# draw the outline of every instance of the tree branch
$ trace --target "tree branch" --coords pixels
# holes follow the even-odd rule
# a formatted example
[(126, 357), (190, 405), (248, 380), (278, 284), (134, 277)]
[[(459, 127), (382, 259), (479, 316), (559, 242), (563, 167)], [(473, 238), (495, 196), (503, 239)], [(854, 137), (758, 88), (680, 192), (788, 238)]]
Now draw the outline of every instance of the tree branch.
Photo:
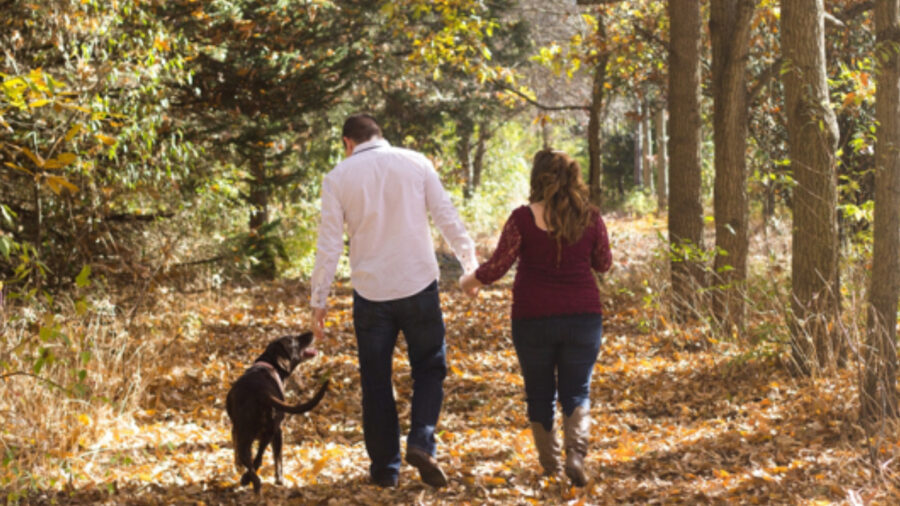
[(4, 380), (4, 381), (8, 378), (15, 376), (27, 376), (41, 381), (53, 387), (63, 391), (71, 395), (71, 390), (64, 387), (46, 378), (28, 372), (22, 371), (16, 371), (6, 374), (0, 375), (0, 380)]
[(543, 104), (526, 95), (520, 91), (508, 86), (495, 82), (495, 85), (502, 90), (513, 93), (532, 105), (542, 110), (549, 111), (580, 110), (585, 111), (589, 111), (591, 107), (584, 105), (564, 105), (554, 106)]
[(748, 92), (748, 103), (752, 103), (755, 98), (769, 83), (773, 79), (777, 76), (782, 66), (783, 61), (782, 58), (778, 58), (766, 69), (759, 74), (755, 83)]
[(832, 15), (833, 18), (845, 23), (866, 12), (874, 9), (875, 5), (875, 0), (865, 0), (848, 7), (838, 14)]

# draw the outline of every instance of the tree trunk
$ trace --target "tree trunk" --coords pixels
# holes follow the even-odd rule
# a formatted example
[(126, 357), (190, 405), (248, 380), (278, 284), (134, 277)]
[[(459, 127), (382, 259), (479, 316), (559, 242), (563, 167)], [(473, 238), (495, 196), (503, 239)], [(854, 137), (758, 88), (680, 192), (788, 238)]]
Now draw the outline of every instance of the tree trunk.
[(266, 175), (263, 160), (253, 159), (251, 163), (252, 186), (250, 190), (250, 201), (251, 207), (249, 223), (249, 227), (251, 231), (257, 231), (268, 222), (268, 189), (265, 183)]
[(650, 118), (652, 113), (649, 104), (644, 100), (642, 104), (641, 127), (641, 131), (643, 136), (641, 153), (642, 161), (642, 179), (648, 190), (652, 193), (654, 184), (652, 159), (653, 157), (652, 132)]
[(666, 109), (661, 107), (656, 112), (657, 161), (656, 168), (656, 187), (658, 210), (661, 213), (665, 211), (667, 206), (668, 186), (668, 164), (666, 122)]
[(755, 5), (754, 0), (721, 0), (711, 3), (709, 21), (712, 44), (712, 73), (714, 108), (715, 179), (714, 188), (714, 211), (716, 235), (716, 255), (714, 265), (713, 315), (723, 333), (729, 335), (733, 329), (742, 335), (745, 312), (743, 292), (746, 279), (748, 240), (748, 199), (746, 189), (746, 160), (748, 125), (748, 97), (746, 71), (751, 21)]
[(250, 213), (249, 226), (251, 237), (251, 252), (258, 262), (253, 266), (253, 273), (265, 279), (274, 279), (277, 271), (275, 263), (275, 254), (267, 240), (266, 233), (262, 230), (265, 225), (269, 223), (268, 206), (270, 191), (268, 184), (264, 158), (260, 157), (255, 157), (250, 160), (252, 178), (250, 192), (250, 202), (251, 208)]
[(701, 162), (700, 71), (701, 25), (700, 4), (695, 0), (670, 0), (667, 6), (670, 19), (670, 31), (668, 100), (670, 141), (668, 145), (670, 166), (670, 208), (668, 219), (671, 257), (672, 305), (673, 315), (676, 320), (682, 321), (688, 317), (695, 306), (698, 289), (703, 286), (703, 271), (698, 252), (702, 249), (703, 222), (701, 198)]
[(464, 183), (463, 186), (463, 196), (466, 200), (470, 199), (473, 193), (472, 188), (472, 164), (470, 155), (471, 149), (471, 139), (474, 132), (474, 125), (471, 120), (465, 119), (458, 124), (457, 131), (459, 138), (457, 146), (457, 154)]
[(835, 115), (829, 104), (829, 93), (825, 73), (824, 13), (823, 0), (793, 0), (782, 3), (781, 24), (782, 48), (787, 68), (783, 75), (791, 167), (796, 184), (793, 194), (792, 293), (793, 320), (791, 324), (793, 356), (801, 371), (807, 373), (835, 362), (844, 353), (838, 335), (840, 296), (837, 214), (836, 165), (835, 151), (839, 134)]
[(879, 64), (876, 93), (877, 139), (875, 148), (876, 168), (874, 223), (874, 246), (867, 329), (867, 345), (864, 352), (865, 365), (864, 383), (861, 395), (861, 420), (875, 421), (898, 416), (896, 334), (898, 295), (900, 288), (900, 217), (900, 59), (897, 45), (900, 40), (900, 0), (877, 0), (875, 14), (877, 41), (876, 60)]
[(475, 155), (472, 165), (472, 181), (471, 185), (473, 194), (477, 190), (480, 184), (483, 171), (484, 157), (486, 153), (486, 143), (490, 136), (488, 130), (488, 126), (486, 122), (481, 122), (479, 126)]
[[(587, 127), (589, 158), (589, 167), (588, 182), (590, 199), (596, 205), (600, 205), (602, 198), (602, 183), (601, 176), (602, 172), (600, 128), (601, 116), (604, 94), (604, 87), (608, 57), (608, 52), (599, 54), (594, 70), (588, 128)], [(598, 18), (598, 30), (602, 39), (604, 32), (604, 19)]]
[(541, 120), (541, 134), (543, 146), (544, 150), (552, 147), (552, 129), (550, 121), (548, 121), (546, 115)]
[(636, 115), (634, 141), (634, 182), (636, 187), (643, 187), (646, 183), (643, 178), (644, 141), (642, 116), (643, 114), (642, 104), (639, 100), (636, 104)]

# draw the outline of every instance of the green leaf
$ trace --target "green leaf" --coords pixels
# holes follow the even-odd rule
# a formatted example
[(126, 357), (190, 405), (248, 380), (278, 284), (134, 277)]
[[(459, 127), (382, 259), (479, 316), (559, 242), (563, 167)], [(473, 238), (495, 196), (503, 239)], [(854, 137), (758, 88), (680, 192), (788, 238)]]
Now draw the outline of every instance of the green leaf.
[(0, 236), (0, 254), (8, 261), (10, 257), (10, 253), (14, 246), (11, 239), (5, 236)]
[(35, 375), (39, 374), (46, 362), (44, 356), (41, 356), (35, 363), (32, 368), (33, 372)]
[(54, 328), (47, 326), (42, 326), (39, 330), (39, 338), (44, 342), (48, 341), (54, 337)]
[(91, 270), (90, 265), (85, 265), (77, 276), (75, 280), (77, 287), (84, 287), (90, 284), (89, 276), (90, 278)]
[(17, 216), (15, 212), (8, 208), (7, 206), (0, 204), (0, 216), (9, 226), (14, 224), (13, 218)]

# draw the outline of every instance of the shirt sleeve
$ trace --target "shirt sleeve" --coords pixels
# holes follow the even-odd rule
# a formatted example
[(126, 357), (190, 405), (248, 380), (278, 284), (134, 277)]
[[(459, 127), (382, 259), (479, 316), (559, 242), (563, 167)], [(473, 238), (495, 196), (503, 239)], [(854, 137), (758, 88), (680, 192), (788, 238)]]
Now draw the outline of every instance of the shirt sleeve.
[(494, 282), (502, 277), (511, 267), (519, 257), (522, 240), (521, 234), (515, 222), (514, 216), (510, 216), (505, 225), (502, 232), (496, 249), (490, 259), (481, 265), (475, 272), (475, 277), (482, 283), (486, 285)]
[(425, 188), (426, 204), (434, 223), (444, 238), (450, 245), (456, 257), (462, 266), (464, 272), (471, 272), (478, 266), (475, 251), (474, 243), (468, 234), (455, 207), (443, 187), (437, 173), (431, 163), (426, 161), (427, 165), (425, 180)]
[(609, 270), (612, 262), (612, 258), (606, 225), (598, 212), (596, 222), (597, 238), (592, 251), (591, 258), (591, 265), (594, 270), (600, 272), (605, 272)]
[(334, 183), (327, 175), (322, 183), (321, 206), (321, 212), (318, 230), (317, 249), (314, 269), (311, 278), (311, 286), (310, 305), (314, 308), (325, 308), (327, 304), (327, 299), (340, 257), (343, 251), (343, 226), (344, 220), (343, 211), (339, 200), (335, 192)]

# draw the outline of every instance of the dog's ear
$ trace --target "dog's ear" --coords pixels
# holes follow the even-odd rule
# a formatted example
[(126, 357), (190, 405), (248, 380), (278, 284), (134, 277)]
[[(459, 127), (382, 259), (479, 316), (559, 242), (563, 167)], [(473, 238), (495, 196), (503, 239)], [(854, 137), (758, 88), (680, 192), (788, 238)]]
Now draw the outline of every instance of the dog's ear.
[(293, 368), (291, 359), (292, 351), (291, 349), (292, 345), (292, 337), (284, 337), (276, 341), (278, 348), (275, 359), (276, 364), (275, 365), (287, 373), (290, 374)]
[(312, 332), (307, 331), (297, 336), (297, 342), (301, 350), (307, 347), (313, 342), (314, 336)]

